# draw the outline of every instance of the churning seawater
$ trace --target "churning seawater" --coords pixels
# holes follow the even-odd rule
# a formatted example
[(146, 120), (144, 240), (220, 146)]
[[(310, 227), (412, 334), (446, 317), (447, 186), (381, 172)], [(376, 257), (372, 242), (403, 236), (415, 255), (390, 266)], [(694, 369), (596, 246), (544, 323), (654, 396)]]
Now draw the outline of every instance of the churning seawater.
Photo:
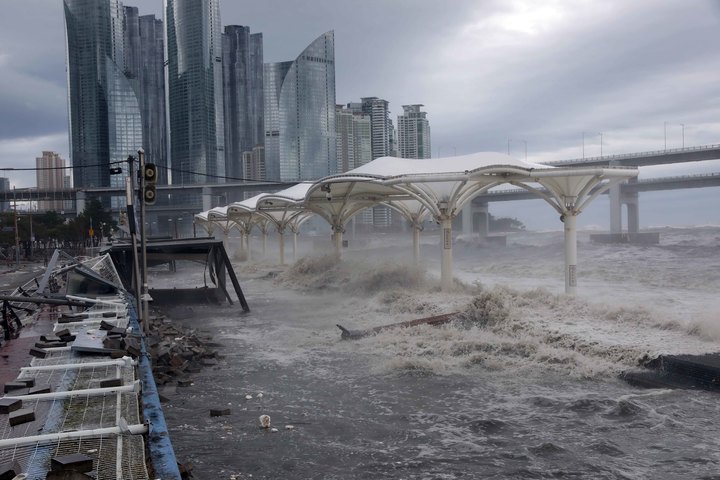
[[(706, 228), (662, 230), (660, 245), (596, 245), (581, 233), (579, 249), (579, 295), (573, 299), (562, 295), (563, 249), (561, 232), (510, 234), (506, 248), (459, 241), (455, 247), (455, 275), (460, 281), (455, 292), (440, 293), (435, 276), (440, 252), (436, 237), (429, 236), (422, 248), (427, 272), (406, 265), (412, 255), (408, 237), (352, 250), (340, 265), (327, 258), (306, 257), (291, 268), (235, 264), (252, 312), (241, 316), (237, 307), (194, 307), (193, 317), (177, 321), (211, 334), (223, 357), (218, 365), (191, 376), (193, 381), (164, 406), (178, 459), (193, 464), (195, 479), (391, 479), (520, 478), (646, 479), (720, 478), (720, 396), (702, 391), (637, 389), (616, 378), (621, 371), (636, 367), (640, 359), (662, 353), (720, 352), (720, 228)], [(425, 326), (389, 331), (355, 341), (342, 341), (336, 323), (358, 330), (452, 311), (462, 312), (463, 321), (439, 327)], [(156, 275), (155, 281), (182, 286), (202, 284), (202, 270), (181, 265), (176, 276)], [(260, 428), (259, 415), (270, 415), (274, 432)], [(209, 417), (210, 408), (231, 408), (230, 416)]]

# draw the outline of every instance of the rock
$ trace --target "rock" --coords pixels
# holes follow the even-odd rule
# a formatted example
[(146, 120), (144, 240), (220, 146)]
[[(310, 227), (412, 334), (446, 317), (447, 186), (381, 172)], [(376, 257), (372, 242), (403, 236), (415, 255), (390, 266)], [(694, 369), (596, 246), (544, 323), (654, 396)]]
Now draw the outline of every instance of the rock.
[(18, 410), (22, 408), (22, 400), (18, 399), (4, 398), (0, 398), (0, 414), (7, 414), (14, 411)]
[(93, 471), (93, 458), (86, 455), (77, 453), (73, 454), (56, 457), (51, 458), (51, 470), (56, 472), (59, 471), (74, 471), (83, 473)]
[(34, 382), (33, 381), (33, 385), (28, 385), (24, 382), (16, 380), (17, 381), (7, 382), (4, 386), (4, 393), (10, 393), (11, 391), (25, 389), (25, 388), (29, 388), (29, 386), (34, 386)]
[(121, 378), (108, 378), (110, 379), (105, 379), (101, 380), (99, 384), (100, 388), (104, 388), (119, 387), (123, 385), (123, 379)]
[(231, 410), (229, 409), (210, 409), (210, 415), (211, 417), (224, 416), (231, 415)]
[(123, 345), (122, 344), (122, 338), (118, 338), (108, 337), (107, 336), (103, 339), (102, 344), (103, 342), (103, 347), (108, 349), (115, 350), (121, 350)]
[(45, 349), (38, 348), (36, 347), (32, 347), (29, 352), (30, 355), (39, 358), (46, 358), (48, 353)]
[(33, 421), (35, 420), (34, 410), (27, 408), (22, 408), (9, 413), (8, 420), (10, 426), (14, 426)]
[(65, 329), (52, 333), (56, 336), (55, 337), (59, 338), (65, 336), (71, 335), (70, 329)]
[(259, 417), (261, 428), (270, 428), (271, 424), (271, 419), (269, 415), (264, 414)]

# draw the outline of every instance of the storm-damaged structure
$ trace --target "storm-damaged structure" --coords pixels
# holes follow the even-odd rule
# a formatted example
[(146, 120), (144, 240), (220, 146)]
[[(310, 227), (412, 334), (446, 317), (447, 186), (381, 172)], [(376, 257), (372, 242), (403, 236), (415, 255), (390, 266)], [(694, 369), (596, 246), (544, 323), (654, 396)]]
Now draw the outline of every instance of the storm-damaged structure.
[(432, 219), (441, 225), (441, 284), (444, 291), (452, 287), (452, 221), (474, 197), (499, 186), (510, 185), (524, 189), (546, 200), (557, 212), (564, 224), (565, 238), (565, 292), (574, 295), (577, 285), (577, 217), (596, 197), (614, 186), (638, 175), (636, 167), (555, 167), (523, 161), (500, 153), (484, 152), (469, 155), (435, 159), (408, 159), (382, 157), (345, 173), (325, 177), (314, 182), (305, 182), (273, 194), (262, 194), (247, 200), (195, 214), (195, 223), (204, 227), (210, 235), (219, 230), (226, 237), (233, 228), (239, 230), (244, 240), (248, 238), (250, 230), (257, 226), (265, 237), (268, 227), (274, 225), (280, 235), (281, 258), (284, 262), (284, 232), (289, 226), (295, 235), (300, 223), (317, 214), (331, 225), (336, 255), (341, 256), (345, 226), (350, 219), (362, 210), (379, 205), (386, 205), (398, 212), (409, 222), (413, 230), (413, 251), (416, 262), (419, 256), (419, 237), (425, 220)]

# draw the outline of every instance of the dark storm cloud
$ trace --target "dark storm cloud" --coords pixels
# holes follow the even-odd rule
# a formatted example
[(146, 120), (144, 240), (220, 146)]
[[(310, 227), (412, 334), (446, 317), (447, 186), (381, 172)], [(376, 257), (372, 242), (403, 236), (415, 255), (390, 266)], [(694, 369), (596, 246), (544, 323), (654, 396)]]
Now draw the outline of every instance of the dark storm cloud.
[[(605, 154), (661, 148), (665, 139), (670, 146), (680, 146), (680, 126), (683, 122), (688, 145), (720, 142), (720, 56), (717, 52), (720, 5), (716, 0), (682, 1), (561, 1), (393, 0), (279, 0), (251, 1), (221, 0), (222, 25), (241, 24), (263, 33), (266, 62), (293, 60), (315, 38), (327, 30), (335, 30), (337, 103), (356, 101), (365, 95), (389, 99), (394, 121), (403, 104), (424, 103), (432, 128), (433, 154), (467, 153), (484, 150), (505, 151), (510, 137), (512, 155), (522, 156), (526, 141), (530, 161), (581, 155), (581, 132), (586, 132), (587, 155), (599, 153), (599, 132), (603, 132)], [(4, 0), (0, 26), (0, 167), (31, 163), (42, 149), (56, 150), (67, 156), (67, 116), (64, 26), (62, 0)], [(125, 4), (139, 7), (140, 13), (162, 15), (162, 0), (127, 0)]]

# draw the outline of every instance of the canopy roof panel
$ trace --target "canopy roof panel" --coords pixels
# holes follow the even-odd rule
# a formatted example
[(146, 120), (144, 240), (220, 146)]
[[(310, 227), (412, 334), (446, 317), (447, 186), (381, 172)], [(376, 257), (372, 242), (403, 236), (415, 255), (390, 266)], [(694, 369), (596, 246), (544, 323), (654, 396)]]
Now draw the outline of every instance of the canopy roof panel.
[(501, 153), (493, 152), (481, 152), (467, 155), (441, 158), (421, 159), (408, 159), (392, 157), (381, 157), (350, 171), (345, 175), (365, 175), (386, 178), (410, 175), (443, 174), (451, 172), (472, 172), (491, 167), (512, 167), (530, 170), (536, 168), (551, 168), (546, 165), (532, 163), (517, 159)]
[(300, 217), (289, 212), (311, 212), (321, 215), (336, 229), (340, 229), (355, 213), (383, 202), (402, 213), (412, 222), (421, 222), (430, 214), (437, 219), (454, 216), (463, 205), (479, 194), (501, 184), (508, 183), (527, 189), (547, 201), (561, 213), (578, 213), (593, 199), (612, 185), (637, 175), (637, 168), (555, 167), (523, 161), (498, 152), (481, 152), (468, 155), (429, 159), (409, 159), (390, 157), (381, 157), (348, 172), (325, 177), (315, 182), (302, 182), (275, 193), (264, 193), (226, 207), (217, 207), (197, 216), (199, 221), (214, 222), (227, 230), (231, 221), (250, 224), (267, 219), (280, 228), (307, 216)]

